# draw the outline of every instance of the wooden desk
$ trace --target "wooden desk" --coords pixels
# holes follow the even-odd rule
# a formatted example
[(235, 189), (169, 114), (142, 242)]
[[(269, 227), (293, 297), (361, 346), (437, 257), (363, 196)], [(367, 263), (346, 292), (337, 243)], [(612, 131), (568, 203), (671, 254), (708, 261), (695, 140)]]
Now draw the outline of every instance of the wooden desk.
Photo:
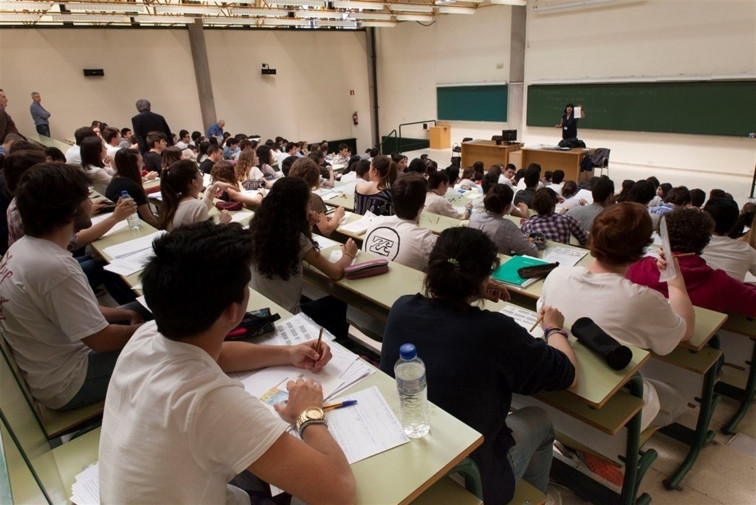
[(578, 183), (580, 176), (580, 166), (584, 157), (593, 154), (594, 149), (585, 149), (577, 148), (566, 151), (530, 148), (522, 148), (522, 164), (524, 169), (531, 163), (536, 163), (540, 164), (542, 172), (549, 171), (554, 171), (560, 169), (565, 172), (565, 176), (564, 180), (572, 180)]
[(464, 142), (461, 145), (461, 169), (472, 166), (475, 161), (483, 161), (486, 170), (492, 165), (497, 164), (504, 166), (510, 162), (509, 159), (510, 153), (520, 150), (523, 144), (520, 143), (511, 145), (507, 144), (496, 145), (496, 141), (486, 140), (474, 140), (476, 141)]

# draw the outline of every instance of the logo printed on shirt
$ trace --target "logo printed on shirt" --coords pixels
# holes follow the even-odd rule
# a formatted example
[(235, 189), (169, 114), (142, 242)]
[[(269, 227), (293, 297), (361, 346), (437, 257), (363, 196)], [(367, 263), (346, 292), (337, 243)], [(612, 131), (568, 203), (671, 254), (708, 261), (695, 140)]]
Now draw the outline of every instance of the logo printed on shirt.
[(388, 258), (394, 260), (399, 253), (400, 245), (400, 238), (397, 232), (393, 228), (387, 227), (377, 227), (365, 238), (365, 250)]

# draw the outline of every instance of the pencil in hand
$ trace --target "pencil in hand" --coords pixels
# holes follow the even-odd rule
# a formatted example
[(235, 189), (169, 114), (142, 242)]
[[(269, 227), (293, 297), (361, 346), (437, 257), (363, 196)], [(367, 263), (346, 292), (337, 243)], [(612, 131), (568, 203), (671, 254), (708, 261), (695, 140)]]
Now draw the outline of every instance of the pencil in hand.
[(544, 317), (543, 313), (537, 320), (531, 328), (530, 328), (529, 332), (531, 332), (532, 333), (537, 326), (543, 322)]
[(319, 333), (319, 335), (316, 346), (315, 350), (320, 356), (321, 349), (321, 345), (324, 328), (322, 327), (321, 326)]

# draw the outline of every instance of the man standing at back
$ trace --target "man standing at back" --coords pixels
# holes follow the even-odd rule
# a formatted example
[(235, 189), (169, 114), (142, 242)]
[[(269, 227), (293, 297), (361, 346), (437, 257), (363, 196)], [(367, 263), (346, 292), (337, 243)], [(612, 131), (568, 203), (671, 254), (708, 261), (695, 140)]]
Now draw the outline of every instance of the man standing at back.
[(167, 145), (173, 145), (173, 136), (167, 123), (163, 116), (152, 112), (150, 102), (145, 99), (138, 99), (135, 106), (140, 113), (132, 117), (133, 134), (137, 136), (138, 143), (140, 152), (144, 155), (150, 148), (149, 144), (146, 141), (146, 137), (149, 132), (156, 131), (162, 132), (166, 137)]
[(18, 134), (18, 131), (14, 122), (7, 112), (6, 109), (8, 101), (4, 91), (0, 88), (0, 143), (4, 142), (4, 140), (9, 133), (14, 133)]
[(225, 122), (223, 119), (218, 119), (218, 121), (209, 127), (207, 133), (208, 138), (214, 137), (220, 142), (223, 138)]
[(49, 118), (51, 115), (41, 104), (41, 96), (37, 91), (30, 93), (33, 101), (30, 107), (30, 112), (34, 122), (37, 132), (42, 135), (50, 138)]

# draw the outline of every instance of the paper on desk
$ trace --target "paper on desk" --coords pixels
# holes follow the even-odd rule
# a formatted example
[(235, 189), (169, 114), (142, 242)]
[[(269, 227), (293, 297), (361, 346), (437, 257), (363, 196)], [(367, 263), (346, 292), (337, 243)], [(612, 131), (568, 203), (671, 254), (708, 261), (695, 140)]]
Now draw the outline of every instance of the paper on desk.
[(321, 251), (337, 245), (342, 245), (336, 241), (318, 234), (313, 234), (313, 238), (318, 245)]
[(99, 482), (98, 465), (96, 461), (76, 476), (76, 480), (71, 489), (72, 494), (69, 500), (77, 505), (99, 505)]
[(367, 211), (361, 218), (356, 221), (347, 224), (340, 227), (340, 231), (351, 233), (357, 235), (363, 235), (367, 230), (370, 225), (377, 217), (376, 215), (369, 211)]
[(236, 222), (239, 223), (246, 219), (251, 219), (254, 213), (250, 212), (244, 211), (240, 211), (235, 213), (231, 216), (232, 222)]
[(343, 396), (339, 400), (357, 400), (356, 404), (350, 407), (332, 410), (327, 413), (328, 430), (342, 449), (349, 463), (354, 463), (406, 443), (410, 441), (403, 431), (399, 421), (376, 386)]
[(161, 230), (142, 237), (104, 248), (103, 252), (112, 258), (121, 258), (147, 249), (151, 249), (153, 240), (163, 235), (167, 231)]
[[(109, 236), (113, 234), (126, 227), (127, 226), (127, 222), (128, 221), (124, 220), (116, 223), (105, 233), (100, 238)], [(94, 225), (94, 220), (93, 223)]]
[(160, 191), (156, 192), (147, 194), (148, 198), (158, 200), (158, 201), (162, 201), (163, 199), (162, 193)]
[(154, 255), (153, 250), (149, 248), (134, 253), (130, 255), (115, 259), (110, 263), (104, 266), (104, 270), (126, 277), (143, 270), (147, 263)]
[(673, 258), (665, 217), (662, 216), (660, 224), (660, 229), (659, 233), (662, 243), (662, 248), (667, 265), (665, 270), (661, 271), (659, 279), (660, 282), (667, 282), (675, 278), (677, 274)]
[(573, 266), (583, 258), (587, 254), (587, 250), (578, 249), (578, 248), (555, 247), (541, 259), (550, 263), (559, 262), (560, 266)]
[[(329, 261), (332, 263), (338, 262), (343, 256), (343, 252), (340, 248), (332, 251), (329, 256)], [(356, 252), (355, 257), (351, 260), (350, 265), (355, 264), (355, 262), (360, 253), (359, 248)]]
[(149, 311), (151, 312), (151, 310), (148, 305), (146, 299), (144, 295), (137, 297), (136, 300), (138, 302)]
[(502, 308), (499, 312), (512, 318), (515, 322), (526, 330), (535, 338), (543, 339), (544, 335), (543, 328), (538, 324), (531, 333), (530, 329), (536, 324), (537, 318), (537, 312), (530, 310), (510, 304), (509, 304)]

